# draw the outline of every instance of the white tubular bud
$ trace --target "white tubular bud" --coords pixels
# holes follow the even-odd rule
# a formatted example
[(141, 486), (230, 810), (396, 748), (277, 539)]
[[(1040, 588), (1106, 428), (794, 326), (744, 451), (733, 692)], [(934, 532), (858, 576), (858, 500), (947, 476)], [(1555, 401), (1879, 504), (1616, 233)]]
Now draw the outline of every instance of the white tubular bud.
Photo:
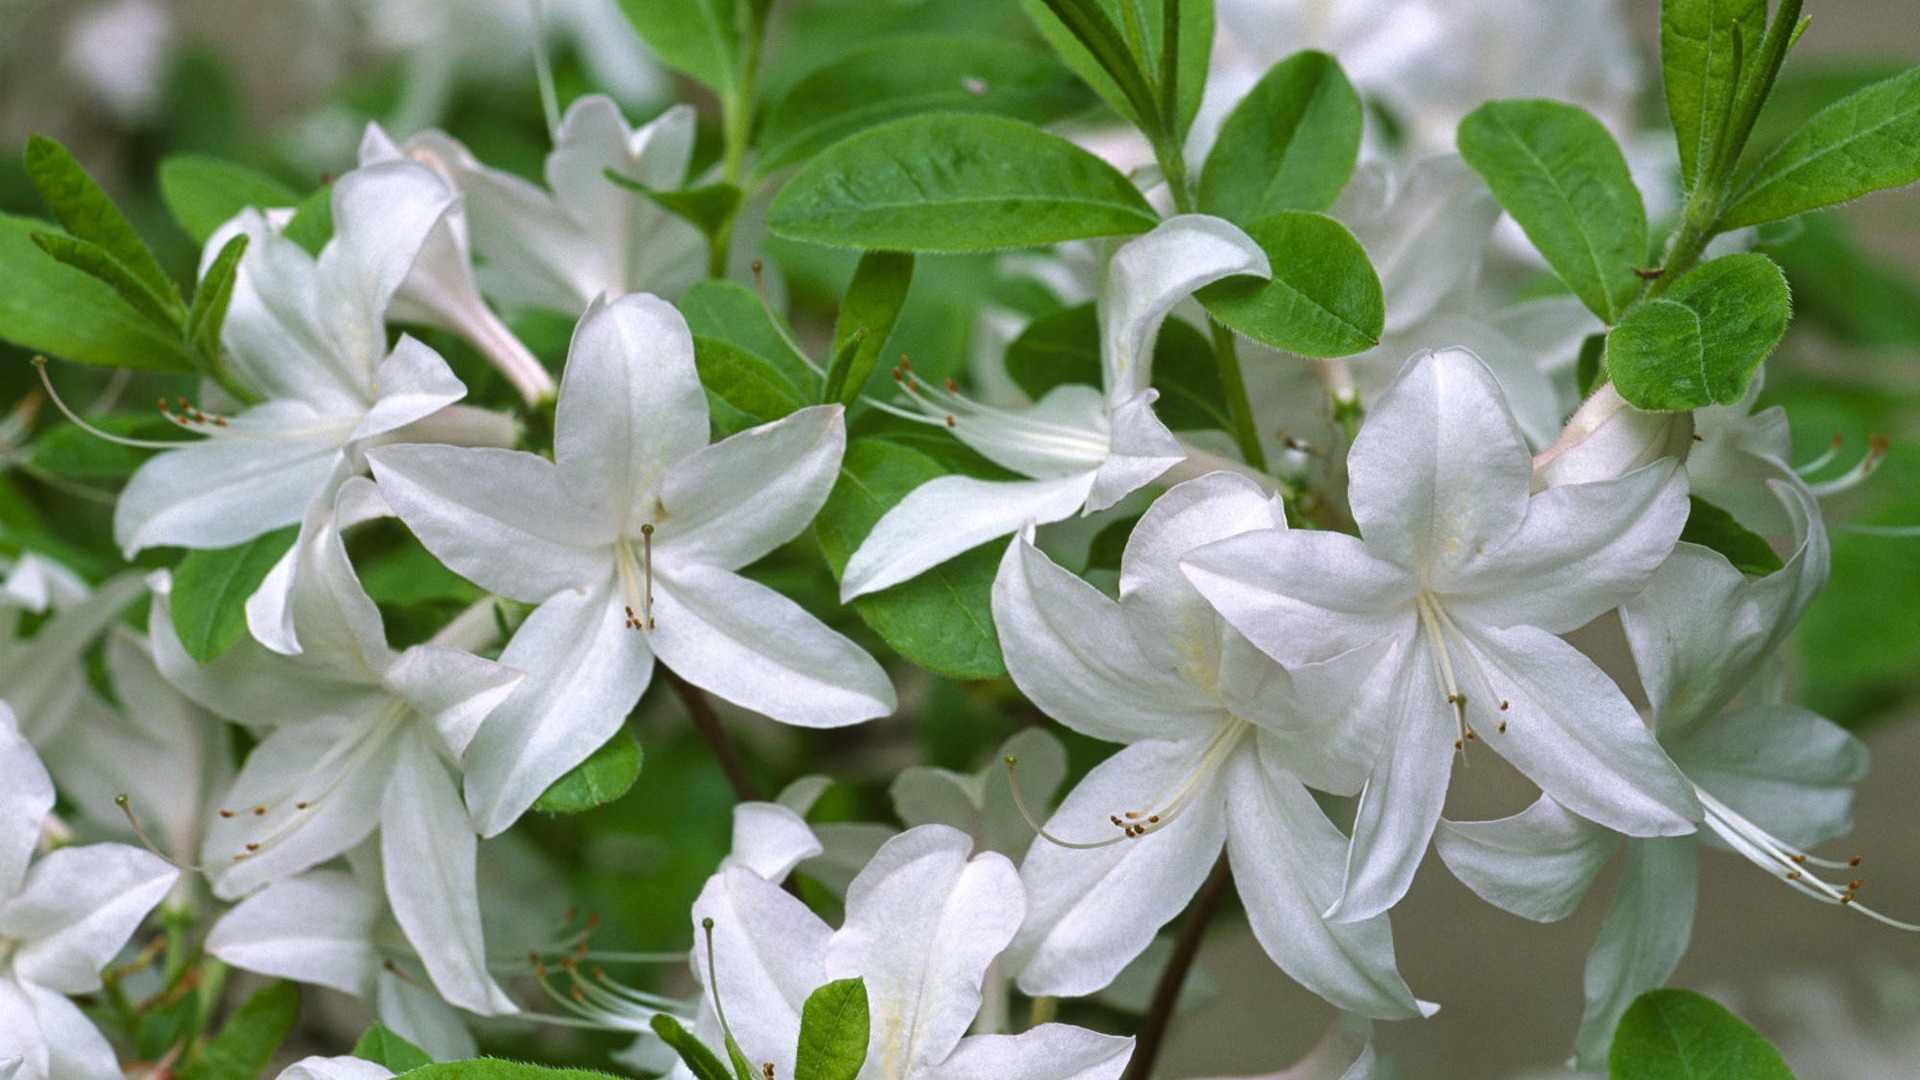
[(1684, 460), (1693, 438), (1692, 413), (1649, 413), (1632, 408), (1609, 383), (1603, 385), (1575, 412), (1554, 444), (1534, 458), (1532, 490), (1536, 492), (1557, 486), (1617, 478), (1669, 455)]

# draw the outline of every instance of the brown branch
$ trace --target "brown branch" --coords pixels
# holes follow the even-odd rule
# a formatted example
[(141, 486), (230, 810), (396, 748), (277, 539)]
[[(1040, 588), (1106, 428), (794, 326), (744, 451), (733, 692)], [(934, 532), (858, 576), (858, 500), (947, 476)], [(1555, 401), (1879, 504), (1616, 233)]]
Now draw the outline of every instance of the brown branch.
[(1223, 852), (1197, 894), (1178, 935), (1166, 966), (1159, 977), (1136, 1039), (1135, 1050), (1122, 1080), (1148, 1080), (1160, 1051), (1179, 996), (1198, 953), (1209, 925), (1226, 897), (1232, 881), (1227, 858)]
[(718, 761), (739, 802), (763, 801), (764, 797), (741, 756), (730, 740), (717, 714), (704, 692), (662, 665), (659, 670), (690, 716), (696, 728)]

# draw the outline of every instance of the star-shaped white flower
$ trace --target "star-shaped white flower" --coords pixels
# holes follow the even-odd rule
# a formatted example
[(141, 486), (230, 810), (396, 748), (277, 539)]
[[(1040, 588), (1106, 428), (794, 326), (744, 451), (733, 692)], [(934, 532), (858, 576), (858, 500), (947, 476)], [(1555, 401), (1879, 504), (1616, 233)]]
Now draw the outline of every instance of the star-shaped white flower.
[(994, 586), (994, 612), (1012, 678), (1042, 710), (1083, 734), (1128, 745), (1082, 780), (1034, 841), (1021, 868), (1031, 907), (1012, 952), (1022, 989), (1033, 995), (1081, 996), (1105, 986), (1184, 908), (1225, 848), (1256, 936), (1283, 970), (1340, 1007), (1385, 1019), (1429, 1014), (1396, 971), (1390, 928), (1384, 916), (1346, 925), (1326, 923), (1320, 914), (1338, 899), (1347, 840), (1320, 810), (1305, 784), (1346, 795), (1357, 791), (1381, 732), (1345, 721), (1342, 679), (1364, 676), (1380, 657), (1378, 647), (1289, 674), (1227, 625), (1182, 576), (1178, 562), (1188, 550), (1238, 534), (1286, 527), (1283, 507), (1242, 476), (1214, 473), (1176, 486), (1156, 501), (1137, 524), (1124, 554), (1117, 603), (1058, 566), (1022, 538), (1009, 547)]
[(1414, 356), (1364, 424), (1350, 452), (1351, 509), (1362, 536), (1303, 530), (1251, 531), (1192, 552), (1182, 563), (1194, 584), (1237, 630), (1282, 663), (1311, 662), (1377, 641), (1393, 643), (1373, 681), (1393, 729), (1361, 796), (1337, 919), (1363, 919), (1387, 910), (1404, 894), (1438, 820), (1456, 753), (1478, 737), (1566, 807), (1632, 836), (1689, 834), (1703, 813), (1688, 783), (1669, 761), (1620, 689), (1587, 658), (1558, 637), (1635, 596), (1672, 549), (1687, 515), (1684, 480), (1671, 460), (1610, 481), (1554, 488), (1530, 497), (1532, 459), (1489, 370), (1469, 352), (1450, 350)]
[(1188, 460), (1190, 451), (1153, 415), (1152, 352), (1159, 328), (1171, 309), (1198, 289), (1228, 275), (1270, 275), (1266, 254), (1236, 226), (1216, 217), (1183, 214), (1120, 246), (1109, 261), (1098, 297), (1104, 391), (1075, 383), (1057, 387), (1028, 409), (1007, 410), (979, 404), (951, 391), (909, 381), (908, 388), (925, 416), (897, 409), (909, 418), (931, 419), (993, 462), (1031, 479), (991, 482), (960, 475), (939, 477), (915, 489), (881, 518), (848, 561), (840, 586), (843, 601), (903, 582), (982, 543), (1014, 532), (1029, 522), (1048, 523), (1108, 507)]
[(33, 860), (43, 821), (54, 805), (54, 787), (37, 756), (21, 735), (12, 711), (0, 703), (0, 1072), (12, 1058), (12, 1080), (118, 1080), (122, 1075), (110, 1044), (67, 996), (100, 990), (100, 974), (178, 878), (178, 870), (145, 851), (115, 843), (62, 848)]
[(637, 295), (591, 307), (576, 331), (557, 400), (554, 461), (528, 453), (426, 446), (389, 446), (370, 455), (379, 485), (401, 518), (445, 565), (495, 593), (538, 606), (516, 633), (500, 659), (530, 676), (481, 729), (469, 757), (467, 801), (482, 835), (494, 835), (511, 825), (549, 785), (612, 736), (645, 689), (656, 657), (688, 682), (785, 723), (819, 728), (849, 724), (890, 713), (897, 703), (887, 675), (871, 657), (786, 597), (736, 572), (802, 532), (824, 501), (837, 476), (846, 438), (839, 406), (815, 406), (710, 445), (708, 406), (694, 366), (692, 337), (679, 313), (657, 297)]

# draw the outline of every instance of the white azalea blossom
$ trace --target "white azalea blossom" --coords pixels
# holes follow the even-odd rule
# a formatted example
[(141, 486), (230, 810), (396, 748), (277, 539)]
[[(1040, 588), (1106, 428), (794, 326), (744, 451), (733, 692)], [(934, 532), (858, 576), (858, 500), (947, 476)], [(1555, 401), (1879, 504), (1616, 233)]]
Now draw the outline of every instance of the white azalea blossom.
[(177, 880), (179, 871), (155, 856), (123, 844), (102, 844), (64, 848), (34, 859), (42, 823), (54, 804), (54, 789), (45, 769), (21, 734), (12, 710), (0, 703), (0, 1070), (11, 1069), (13, 1080), (116, 1080), (122, 1075), (111, 1046), (68, 996), (99, 990), (101, 973)]
[(424, 446), (392, 447), (373, 455), (375, 475), (390, 504), (429, 549), (456, 572), (501, 595), (539, 606), (514, 635), (500, 661), (530, 675), (482, 728), (471, 751), (466, 801), (483, 836), (504, 831), (555, 780), (612, 736), (647, 686), (656, 657), (689, 683), (783, 722), (815, 728), (845, 725), (887, 714), (897, 703), (887, 675), (866, 653), (779, 593), (736, 573), (806, 528), (833, 484), (846, 441), (841, 408), (818, 405), (710, 445), (708, 407), (694, 368), (692, 339), (680, 314), (655, 297), (637, 295), (594, 306), (579, 323), (561, 385), (555, 423), (555, 461), (517, 452)]
[(1488, 369), (1470, 353), (1457, 350), (1415, 356), (1364, 424), (1349, 456), (1352, 510), (1361, 538), (1323, 532), (1267, 530), (1245, 533), (1188, 554), (1184, 566), (1198, 588), (1235, 628), (1282, 663), (1308, 662), (1373, 642), (1390, 642), (1390, 653), (1375, 676), (1393, 729), (1360, 797), (1344, 894), (1334, 911), (1344, 921), (1385, 911), (1403, 895), (1438, 820), (1455, 758), (1474, 738), (1503, 756), (1567, 808), (1632, 836), (1691, 834), (1702, 812), (1690, 786), (1664, 755), (1622, 692), (1593, 663), (1555, 635), (1571, 630), (1638, 594), (1675, 544), (1687, 511), (1684, 482), (1670, 460), (1612, 481), (1555, 488), (1530, 497), (1531, 457)]
[(1198, 289), (1229, 275), (1270, 276), (1266, 254), (1241, 229), (1219, 218), (1183, 214), (1118, 247), (1107, 264), (1098, 297), (1104, 391), (1077, 384), (1060, 385), (1027, 409), (1001, 409), (975, 403), (952, 391), (908, 383), (917, 405), (981, 455), (1029, 480), (989, 481), (958, 475), (940, 477), (917, 488), (882, 517), (848, 561), (841, 583), (842, 602), (903, 582), (986, 541), (1012, 533), (1030, 521), (1043, 524), (1108, 507), (1195, 456), (1153, 415), (1152, 352), (1160, 325), (1174, 306)]
[(1341, 729), (1340, 681), (1365, 676), (1380, 656), (1377, 648), (1289, 674), (1259, 652), (1212, 611), (1180, 573), (1179, 558), (1193, 548), (1250, 531), (1285, 527), (1283, 508), (1243, 477), (1219, 472), (1179, 485), (1156, 502), (1136, 527), (1122, 562), (1119, 601), (1109, 600), (1019, 539), (1010, 547), (995, 583), (995, 616), (1012, 676), (1024, 692), (1049, 714), (1084, 734), (1129, 745), (1081, 781), (1030, 848), (1021, 869), (1031, 908), (1014, 949), (1021, 988), (1034, 995), (1084, 995), (1109, 983), (1189, 901), (1225, 847), (1256, 936), (1283, 970), (1343, 1008), (1386, 1018), (1430, 1014), (1397, 974), (1387, 919), (1329, 925), (1320, 915), (1338, 899), (1346, 839), (1316, 804), (1306, 785), (1348, 795), (1358, 790), (1379, 734), (1358, 723)]

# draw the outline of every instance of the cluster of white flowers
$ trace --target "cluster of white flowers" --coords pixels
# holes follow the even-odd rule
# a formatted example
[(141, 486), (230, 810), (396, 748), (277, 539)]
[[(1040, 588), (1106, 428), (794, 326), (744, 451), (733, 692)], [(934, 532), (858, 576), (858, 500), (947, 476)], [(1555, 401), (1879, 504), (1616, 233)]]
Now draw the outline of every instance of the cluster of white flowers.
[[(946, 432), (1017, 479), (934, 478), (886, 512), (845, 564), (843, 602), (900, 584), (985, 543), (1004, 543), (991, 608), (1012, 682), (1047, 717), (1119, 746), (1026, 835), (1013, 835), (1013, 805), (1043, 802), (1063, 769), (1057, 745), (1031, 735), (973, 777), (919, 770), (894, 789), (906, 830), (806, 823), (817, 782), (736, 810), (734, 848), (690, 912), (697, 1002), (658, 998), (575, 972), (553, 1007), (533, 1003), (482, 921), (477, 852), (623, 726), (660, 662), (676, 681), (787, 725), (824, 729), (888, 717), (899, 705), (889, 671), (794, 600), (740, 572), (806, 531), (836, 484), (849, 438), (842, 405), (816, 405), (716, 440), (687, 322), (672, 303), (705, 269), (701, 232), (606, 170), (661, 192), (688, 187), (694, 116), (682, 106), (635, 130), (607, 97), (581, 97), (558, 128), (543, 187), (491, 168), (438, 131), (395, 142), (375, 127), (331, 192), (333, 238), (314, 256), (285, 235), (286, 210), (247, 210), (206, 244), (208, 265), (230, 236), (249, 237), (222, 336), (231, 380), (163, 411), (192, 441), (161, 443), (118, 498), (113, 536), (128, 557), (157, 546), (218, 550), (297, 524), (298, 538), (246, 604), (249, 635), (209, 664), (194, 661), (176, 633), (166, 571), (91, 587), (35, 555), (14, 562), (0, 604), (0, 810), (0, 1077), (39, 1080), (120, 1076), (111, 1048), (75, 1006), (152, 910), (217, 912), (205, 948), (231, 965), (369, 999), (387, 1025), (441, 1059), (473, 1052), (467, 1018), (538, 1010), (641, 1035), (632, 1062), (667, 1068), (648, 1022), (677, 1014), (717, 1053), (731, 1040), (772, 1075), (791, 1076), (803, 1002), (833, 979), (864, 978), (873, 1024), (863, 1077), (1113, 1079), (1134, 1042), (1059, 1023), (1002, 1034), (1009, 985), (1034, 998), (1095, 995), (1135, 964), (1222, 864), (1272, 962), (1342, 1011), (1378, 1020), (1434, 1013), (1397, 970), (1389, 918), (1429, 849), (1486, 901), (1533, 920), (1564, 918), (1623, 842), (1628, 868), (1588, 967), (1578, 1059), (1594, 1066), (1633, 997), (1666, 981), (1685, 948), (1694, 906), (1694, 841), (1732, 849), (1790, 888), (1892, 923), (1854, 900), (1854, 872), (1807, 849), (1846, 830), (1866, 750), (1840, 727), (1782, 700), (1780, 645), (1825, 581), (1829, 551), (1816, 490), (1792, 467), (1779, 409), (1640, 414), (1607, 387), (1581, 400), (1573, 357), (1599, 322), (1571, 299), (1515, 301), (1496, 204), (1447, 146), (1461, 112), (1491, 95), (1579, 96), (1628, 131), (1636, 74), (1585, 40), (1567, 65), (1508, 35), (1515, 21), (1560, 44), (1572, 29), (1482, 3), (1284, 4), (1220, 0), (1221, 46), (1216, 97), (1230, 104), (1275, 57), (1244, 55), (1268, 38), (1337, 51), (1364, 92), (1400, 113), (1406, 138), (1372, 155), (1334, 212), (1359, 234), (1384, 281), (1389, 324), (1379, 347), (1348, 360), (1303, 361), (1242, 341), (1272, 474), (1234, 460), (1219, 439), (1163, 423), (1152, 378), (1157, 335), (1209, 283), (1273, 274), (1262, 246), (1222, 217), (1181, 213), (1142, 235), (1062, 257), (1051, 276), (1095, 298), (1103, 381), (1002, 405), (902, 373), (902, 397), (875, 405)], [(349, 556), (348, 534), (395, 517), (445, 566), (490, 594), (419, 645), (397, 651)], [(552, 420), (552, 457), (518, 450), (515, 418), (471, 406), (451, 366), (397, 322), (451, 330)], [(1485, 748), (1538, 785), (1537, 803), (1496, 822), (1443, 817), (1456, 766)], [(1693, 494), (1784, 552), (1779, 569), (1756, 574), (1682, 537)], [(1054, 522), (1136, 514), (1114, 582), (1047, 538)], [(578, 319), (558, 382), (494, 312), (532, 309)], [(845, 897), (837, 930), (780, 885), (798, 866)], [(1316, 1076), (1365, 1076), (1372, 1053), (1344, 1027)], [(288, 1076), (387, 1076), (372, 1063), (313, 1059)], [(151, 849), (70, 839), (125, 832), (118, 793)], [(1613, 4), (1578, 6), (1614, 42)], [(117, 619), (150, 592), (144, 637)], [(82, 656), (104, 637), (107, 694)], [(252, 747), (235, 768), (227, 723)]]

